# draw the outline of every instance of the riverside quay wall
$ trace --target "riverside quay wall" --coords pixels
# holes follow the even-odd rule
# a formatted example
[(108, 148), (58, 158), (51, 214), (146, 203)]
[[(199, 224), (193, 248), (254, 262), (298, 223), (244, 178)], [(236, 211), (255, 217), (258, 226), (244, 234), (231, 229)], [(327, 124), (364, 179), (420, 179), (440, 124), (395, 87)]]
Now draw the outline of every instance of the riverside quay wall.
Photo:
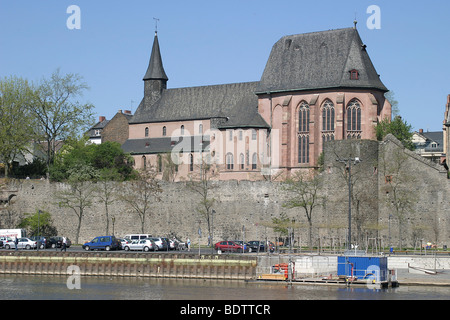
[[(343, 161), (349, 158), (360, 160), (351, 162), (351, 204), (352, 244), (358, 244), (360, 249), (370, 246), (418, 247), (429, 242), (436, 244), (441, 248), (450, 245), (450, 181), (443, 166), (431, 162), (402, 147), (400, 142), (390, 135), (384, 141), (348, 140), (326, 142), (324, 148), (324, 165), (320, 174), (321, 182), (316, 199), (316, 205), (311, 216), (313, 246), (346, 247), (349, 206), (348, 162)], [(215, 213), (211, 221), (214, 242), (221, 240), (252, 240), (267, 239), (275, 242), (275, 237), (281, 235), (268, 226), (273, 218), (287, 217), (296, 222), (294, 232), (295, 245), (308, 246), (309, 223), (303, 208), (288, 209), (284, 205), (293, 194), (288, 192), (281, 181), (282, 175), (275, 175), (279, 181), (210, 181), (209, 197), (215, 199), (213, 207)], [(35, 213), (39, 210), (49, 212), (59, 235), (66, 236), (75, 242), (79, 218), (73, 209), (63, 207), (56, 197), (58, 193), (71, 190), (69, 185), (41, 180), (15, 180), (0, 190), (0, 199), (9, 199), (0, 204), (0, 228), (14, 228), (27, 213)], [(208, 226), (206, 220), (198, 212), (202, 198), (186, 186), (186, 182), (161, 182), (160, 201), (153, 201), (144, 224), (144, 232), (157, 236), (176, 236), (183, 240), (190, 238), (192, 243), (208, 244)], [(98, 194), (91, 199), (82, 216), (78, 242), (83, 243), (106, 233), (118, 236), (142, 232), (141, 220), (138, 214), (123, 201), (116, 198), (108, 207), (108, 230), (105, 205)], [(118, 184), (112, 183), (107, 187), (122, 196), (132, 196), (127, 182)], [(202, 232), (199, 239), (199, 228)]]
[(236, 280), (248, 280), (256, 278), (256, 271), (257, 261), (256, 257), (233, 256), (227, 255), (220, 256), (216, 255), (173, 254), (141, 253), (116, 253), (110, 252), (106, 253), (82, 252), (77, 253), (73, 252), (22, 252), (0, 252), (0, 274), (30, 274), (67, 276), (69, 267), (76, 266), (80, 275), (85, 276), (147, 277), (166, 278), (190, 278)]

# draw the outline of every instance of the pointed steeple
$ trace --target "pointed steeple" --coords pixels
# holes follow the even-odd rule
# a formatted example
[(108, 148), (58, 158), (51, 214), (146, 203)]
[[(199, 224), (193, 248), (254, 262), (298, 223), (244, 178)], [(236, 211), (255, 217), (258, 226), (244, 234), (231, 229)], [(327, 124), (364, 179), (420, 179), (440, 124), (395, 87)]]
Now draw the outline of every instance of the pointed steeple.
[(167, 89), (167, 84), (168, 78), (164, 70), (160, 50), (157, 33), (155, 30), (155, 34), (152, 51), (147, 71), (143, 79), (144, 83), (144, 102), (147, 108), (152, 106), (155, 102), (161, 98), (163, 91)]
[(163, 80), (168, 81), (168, 78), (164, 70), (160, 49), (157, 33), (156, 31), (155, 34), (152, 51), (147, 71), (143, 79), (144, 81), (149, 80)]

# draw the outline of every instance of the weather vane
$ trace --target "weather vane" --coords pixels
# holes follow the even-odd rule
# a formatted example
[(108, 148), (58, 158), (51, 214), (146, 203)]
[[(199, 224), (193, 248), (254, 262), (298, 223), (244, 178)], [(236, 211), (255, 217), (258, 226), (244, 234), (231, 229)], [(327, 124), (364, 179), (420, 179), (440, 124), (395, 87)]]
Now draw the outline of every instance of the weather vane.
[(155, 33), (157, 33), (158, 29), (158, 23), (160, 19), (156, 18), (152, 18), (155, 20)]

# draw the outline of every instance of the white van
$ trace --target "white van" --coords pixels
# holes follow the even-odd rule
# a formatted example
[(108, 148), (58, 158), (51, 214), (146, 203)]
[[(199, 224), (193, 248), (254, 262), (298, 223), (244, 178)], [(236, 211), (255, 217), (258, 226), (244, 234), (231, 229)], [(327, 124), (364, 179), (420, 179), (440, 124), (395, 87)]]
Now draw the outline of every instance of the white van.
[(133, 240), (140, 240), (152, 237), (152, 235), (150, 234), (127, 234), (129, 235), (125, 235), (124, 238), (132, 241)]
[(0, 229), (0, 237), (12, 238), (13, 239), (26, 237), (26, 230), (24, 229)]

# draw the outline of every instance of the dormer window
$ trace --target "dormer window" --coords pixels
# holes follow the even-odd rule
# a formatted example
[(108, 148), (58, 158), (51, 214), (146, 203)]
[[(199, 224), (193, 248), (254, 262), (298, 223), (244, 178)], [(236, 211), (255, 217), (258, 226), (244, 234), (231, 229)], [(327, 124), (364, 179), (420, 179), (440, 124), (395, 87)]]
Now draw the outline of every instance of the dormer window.
[(352, 70), (350, 70), (350, 80), (359, 80), (359, 74), (358, 70), (354, 69)]

